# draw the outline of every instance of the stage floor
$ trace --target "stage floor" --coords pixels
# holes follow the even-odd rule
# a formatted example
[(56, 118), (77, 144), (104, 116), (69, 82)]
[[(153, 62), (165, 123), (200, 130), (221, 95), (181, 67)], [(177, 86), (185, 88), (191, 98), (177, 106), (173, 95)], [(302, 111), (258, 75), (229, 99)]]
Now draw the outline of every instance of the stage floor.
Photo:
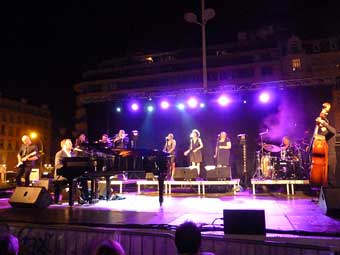
[[(187, 220), (191, 220), (197, 223), (210, 224), (217, 218), (223, 218), (223, 209), (264, 209), (266, 217), (266, 229), (290, 231), (294, 230), (321, 233), (340, 233), (340, 219), (329, 217), (324, 215), (316, 202), (316, 198), (299, 192), (294, 196), (287, 197), (285, 193), (260, 193), (255, 196), (248, 190), (236, 194), (230, 193), (210, 193), (200, 197), (195, 193), (174, 193), (170, 196), (165, 196), (163, 206), (159, 207), (157, 192), (150, 192), (142, 194), (132, 193), (122, 194), (123, 200), (105, 201), (101, 200), (95, 204), (69, 207), (66, 202), (61, 205), (51, 205), (45, 209), (28, 209), (12, 208), (8, 203), (8, 198), (0, 198), (0, 221), (36, 224), (69, 224), (93, 226), (118, 227), (130, 224), (159, 224), (178, 225)], [(215, 224), (221, 224), (223, 221), (217, 220)]]

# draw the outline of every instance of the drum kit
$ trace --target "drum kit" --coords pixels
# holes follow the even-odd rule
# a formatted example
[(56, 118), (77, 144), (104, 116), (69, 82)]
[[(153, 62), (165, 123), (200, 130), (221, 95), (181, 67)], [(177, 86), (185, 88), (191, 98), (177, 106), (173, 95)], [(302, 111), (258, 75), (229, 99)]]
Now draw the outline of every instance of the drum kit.
[(306, 146), (302, 146), (300, 143), (296, 143), (290, 146), (289, 149), (272, 144), (261, 143), (261, 148), (256, 154), (257, 169), (254, 175), (254, 177), (266, 179), (280, 180), (291, 179), (304, 179), (308, 178), (308, 171), (305, 160), (303, 156), (306, 152)]

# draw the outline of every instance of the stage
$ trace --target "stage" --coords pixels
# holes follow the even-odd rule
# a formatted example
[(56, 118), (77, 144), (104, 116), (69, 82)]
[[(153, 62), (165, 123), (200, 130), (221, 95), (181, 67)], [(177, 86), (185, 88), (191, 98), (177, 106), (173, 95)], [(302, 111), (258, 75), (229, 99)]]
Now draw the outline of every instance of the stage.
[[(35, 232), (39, 236), (48, 233), (58, 230), (60, 240), (61, 228), (65, 236), (67, 231), (92, 233), (94, 235), (100, 229), (106, 233), (112, 231), (116, 234), (110, 236), (117, 239), (117, 230), (120, 234), (119, 240), (125, 245), (129, 246), (130, 254), (139, 254), (132, 251), (131, 240), (127, 241), (122, 236), (132, 230), (129, 235), (148, 236), (153, 235), (153, 242), (159, 238), (169, 239), (166, 243), (168, 254), (174, 251), (173, 236), (173, 228), (187, 220), (191, 220), (202, 226), (205, 238), (203, 247), (220, 255), (222, 244), (216, 245), (216, 242), (223, 243), (227, 242), (235, 244), (235, 240), (242, 240), (239, 246), (251, 242), (255, 245), (260, 245), (267, 248), (271, 246), (268, 242), (283, 243), (292, 249), (291, 245), (300, 250), (305, 246), (322, 254), (330, 254), (319, 252), (330, 246), (340, 248), (340, 219), (332, 218), (324, 215), (316, 202), (316, 197), (307, 195), (301, 190), (297, 190), (294, 196), (287, 196), (285, 192), (279, 188), (271, 192), (260, 188), (254, 196), (251, 189), (234, 194), (234, 192), (220, 193), (207, 193), (203, 196), (198, 195), (192, 187), (174, 188), (172, 194), (165, 195), (163, 206), (159, 207), (157, 191), (146, 191), (141, 194), (134, 192), (125, 193), (118, 195), (125, 199), (109, 201), (101, 200), (97, 204), (85, 205), (76, 204), (70, 208), (66, 201), (61, 205), (51, 205), (45, 209), (34, 209), (12, 208), (8, 203), (8, 198), (1, 198), (0, 203), (0, 221), (9, 223), (15, 233), (22, 239), (22, 235), (29, 230), (30, 235)], [(249, 236), (242, 236), (225, 238), (222, 225), (223, 209), (265, 209), (267, 237)], [(214, 246), (208, 245), (209, 241), (214, 240)], [(156, 251), (148, 254), (161, 254)], [(246, 254), (240, 252), (234, 254)], [(134, 231), (138, 230), (138, 235)]]

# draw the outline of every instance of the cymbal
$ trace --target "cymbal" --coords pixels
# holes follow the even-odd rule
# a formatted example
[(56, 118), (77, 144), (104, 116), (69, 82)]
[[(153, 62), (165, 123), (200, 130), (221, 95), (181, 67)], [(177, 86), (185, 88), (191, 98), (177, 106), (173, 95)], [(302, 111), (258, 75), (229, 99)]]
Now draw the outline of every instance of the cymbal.
[(266, 151), (273, 152), (279, 152), (281, 151), (280, 147), (272, 144), (264, 144), (263, 147)]

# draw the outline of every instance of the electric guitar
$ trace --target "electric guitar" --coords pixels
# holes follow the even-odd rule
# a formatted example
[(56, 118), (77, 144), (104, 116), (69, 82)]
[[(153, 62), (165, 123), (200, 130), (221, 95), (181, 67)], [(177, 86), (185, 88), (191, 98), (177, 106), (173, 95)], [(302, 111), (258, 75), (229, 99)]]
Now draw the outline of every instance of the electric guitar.
[(37, 153), (38, 152), (34, 151), (25, 156), (21, 158), (20, 159), (17, 165), (16, 164), (16, 168), (18, 168), (23, 165), (25, 161), (26, 161), (30, 158), (37, 155)]

